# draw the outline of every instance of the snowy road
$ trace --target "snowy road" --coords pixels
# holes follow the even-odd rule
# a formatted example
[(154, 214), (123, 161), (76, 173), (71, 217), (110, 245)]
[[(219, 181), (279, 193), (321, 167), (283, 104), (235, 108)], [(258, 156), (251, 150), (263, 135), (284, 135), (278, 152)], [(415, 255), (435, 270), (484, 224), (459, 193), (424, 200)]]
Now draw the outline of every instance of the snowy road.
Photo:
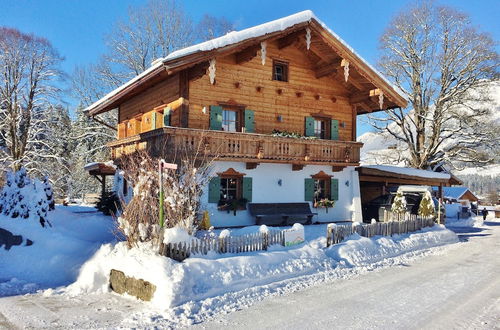
[[(283, 295), (268, 297), (245, 309), (216, 317), (195, 326), (199, 328), (278, 329), (316, 329), (339, 328), (362, 329), (370, 328), (409, 329), (423, 328), (442, 329), (500, 329), (500, 222), (487, 222), (483, 228), (465, 228), (460, 235), (463, 243), (431, 249), (432, 253), (413, 259), (403, 266), (377, 268), (346, 279), (337, 279)], [(147, 305), (112, 294), (84, 295), (71, 298), (65, 295), (50, 295), (37, 294), (0, 298), (0, 329), (31, 328), (63, 329), (72, 328), (84, 329), (91, 328), (163, 328), (182, 323), (150, 311)]]
[(326, 329), (331, 328), (348, 329), (365, 329), (370, 328), (395, 329), (500, 329), (500, 222), (487, 222), (485, 228), (467, 228), (461, 230), (460, 239), (465, 243), (446, 248), (443, 254), (429, 256), (409, 265), (398, 267), (387, 268), (347, 280), (341, 280), (300, 291), (287, 295), (265, 300), (247, 309), (226, 315), (197, 326), (210, 329), (223, 328), (254, 329)]

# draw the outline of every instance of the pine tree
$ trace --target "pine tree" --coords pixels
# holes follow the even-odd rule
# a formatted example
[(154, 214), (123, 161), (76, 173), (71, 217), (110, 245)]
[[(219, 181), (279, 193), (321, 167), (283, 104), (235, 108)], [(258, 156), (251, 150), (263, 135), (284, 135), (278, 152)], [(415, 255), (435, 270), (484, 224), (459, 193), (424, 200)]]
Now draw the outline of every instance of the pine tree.
[(402, 192), (398, 191), (394, 199), (393, 203), (391, 207), (391, 211), (395, 214), (399, 216), (399, 215), (403, 215), (407, 212), (406, 207), (407, 203), (405, 198)]
[(418, 215), (424, 217), (431, 217), (435, 216), (435, 207), (430, 192), (426, 191), (420, 203), (418, 211)]

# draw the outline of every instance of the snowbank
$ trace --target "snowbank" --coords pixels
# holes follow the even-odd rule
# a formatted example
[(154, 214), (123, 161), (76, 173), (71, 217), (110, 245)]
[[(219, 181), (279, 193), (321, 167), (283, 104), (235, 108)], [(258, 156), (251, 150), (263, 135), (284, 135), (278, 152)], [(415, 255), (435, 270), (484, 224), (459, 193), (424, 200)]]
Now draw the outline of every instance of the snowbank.
[(483, 226), (483, 221), (482, 216), (473, 216), (473, 217), (457, 219), (456, 217), (446, 218), (446, 227), (479, 227)]
[(342, 260), (352, 266), (357, 266), (380, 261), (386, 258), (391, 258), (402, 254), (445, 244), (457, 243), (458, 239), (457, 235), (443, 226), (436, 225), (432, 228), (425, 228), (416, 233), (401, 235), (395, 235), (392, 237), (385, 237), (371, 238), (362, 237), (357, 234), (353, 234), (348, 240), (340, 244), (331, 246), (326, 252), (327, 255), (338, 261)]
[[(25, 219), (12, 219), (6, 216), (0, 216), (0, 228), (4, 228), (14, 234), (23, 236), (23, 244), (19, 246), (14, 246), (8, 251), (0, 246), (0, 296), (33, 292), (38, 289), (51, 288), (70, 284), (76, 280), (80, 266), (85, 262), (98, 250), (102, 243), (114, 241), (113, 229), (114, 225), (111, 217), (104, 216), (93, 208), (55, 206), (56, 210), (49, 213), (48, 218), (53, 227), (41, 227), (38, 222)], [(26, 238), (31, 240), (35, 243), (30, 246), (25, 246)]]
[[(191, 257), (180, 263), (157, 255), (146, 244), (128, 251), (124, 243), (119, 243), (113, 246), (109, 244), (103, 246), (83, 267), (77, 281), (67, 288), (66, 294), (77, 295), (84, 293), (100, 293), (108, 291), (108, 281), (111, 268), (123, 271), (126, 275), (146, 280), (158, 286), (151, 304), (163, 310), (191, 302), (225, 295), (230, 293), (280, 282), (303, 276), (317, 274), (331, 270), (340, 265), (357, 266), (376, 262), (385, 258), (436, 246), (458, 242), (457, 236), (442, 226), (437, 225), (415, 233), (385, 237), (364, 238), (354, 234), (344, 243), (324, 249), (326, 241), (326, 226), (306, 226), (306, 238), (308, 227), (319, 227), (323, 229), (321, 236), (317, 236), (310, 241), (295, 248), (276, 247), (268, 251), (248, 253), (238, 255), (234, 254), (199, 256)], [(258, 231), (259, 227), (254, 225), (253, 230)]]

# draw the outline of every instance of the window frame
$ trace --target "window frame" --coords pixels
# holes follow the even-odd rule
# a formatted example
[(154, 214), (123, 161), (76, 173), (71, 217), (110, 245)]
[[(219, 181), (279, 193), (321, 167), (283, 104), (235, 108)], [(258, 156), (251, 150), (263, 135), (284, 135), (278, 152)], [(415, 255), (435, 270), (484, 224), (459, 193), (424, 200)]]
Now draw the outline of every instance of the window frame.
[[(221, 122), (222, 127), (222, 131), (227, 132), (241, 132), (241, 126), (242, 128), (241, 121), (242, 114), (241, 110), (237, 109), (231, 109), (222, 107), (222, 124)], [(235, 122), (234, 120), (235, 126), (235, 130), (233, 131), (229, 130), (225, 130), (224, 128), (227, 122), (231, 122), (233, 121), (228, 121), (224, 119), (224, 114), (230, 112), (235, 114)]]
[[(285, 61), (281, 60), (273, 60), (272, 73), (272, 80), (275, 81), (285, 82), (289, 82), (289, 63)], [(283, 67), (283, 71), (282, 73), (283, 79), (277, 79), (276, 70), (277, 67)]]
[[(221, 181), (221, 187), (219, 195), (220, 195), (220, 200), (223, 200), (228, 201), (227, 197), (224, 200), (223, 195), (223, 188), (224, 190), (223, 184), (223, 180), (235, 180), (236, 187), (235, 190), (235, 199), (238, 200), (242, 198), (242, 176), (232, 175), (220, 175)], [(229, 189), (226, 186), (225, 190)]]
[[(243, 197), (243, 178), (246, 174), (238, 172), (232, 168), (230, 168), (225, 171), (217, 174), (217, 175), (221, 180), (219, 195), (219, 201), (218, 206), (219, 210), (229, 210), (232, 201), (236, 200), (238, 204), (239, 204)], [(223, 196), (223, 180), (232, 180), (230, 179), (236, 180), (236, 190), (235, 195), (236, 195), (234, 199), (225, 199), (221, 196)], [(238, 205), (237, 210), (246, 210), (246, 202), (245, 205)]]
[[(313, 202), (317, 202), (325, 198), (329, 200), (331, 200), (331, 180), (333, 176), (329, 175), (322, 171), (321, 171), (314, 175), (311, 175), (311, 177), (314, 181), (313, 200)], [(324, 185), (324, 196), (326, 197), (318, 198), (317, 197), (317, 190), (318, 184), (320, 184), (323, 183)]]
[[(320, 114), (312, 114), (311, 116), (314, 120), (314, 128), (313, 126), (314, 135), (312, 135), (318, 138), (319, 139), (331, 140), (331, 123), (332, 119), (331, 116), (324, 115)], [(319, 138), (316, 134), (316, 122), (322, 122), (324, 125), (324, 136), (320, 137)]]

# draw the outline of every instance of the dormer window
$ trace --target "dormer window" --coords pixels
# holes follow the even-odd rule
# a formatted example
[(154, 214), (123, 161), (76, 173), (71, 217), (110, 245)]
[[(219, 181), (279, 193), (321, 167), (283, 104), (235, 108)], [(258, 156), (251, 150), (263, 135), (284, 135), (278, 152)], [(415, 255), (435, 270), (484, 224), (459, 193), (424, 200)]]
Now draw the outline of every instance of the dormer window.
[(281, 61), (275, 61), (277, 60), (273, 61), (273, 80), (279, 81), (288, 82), (288, 63)]

